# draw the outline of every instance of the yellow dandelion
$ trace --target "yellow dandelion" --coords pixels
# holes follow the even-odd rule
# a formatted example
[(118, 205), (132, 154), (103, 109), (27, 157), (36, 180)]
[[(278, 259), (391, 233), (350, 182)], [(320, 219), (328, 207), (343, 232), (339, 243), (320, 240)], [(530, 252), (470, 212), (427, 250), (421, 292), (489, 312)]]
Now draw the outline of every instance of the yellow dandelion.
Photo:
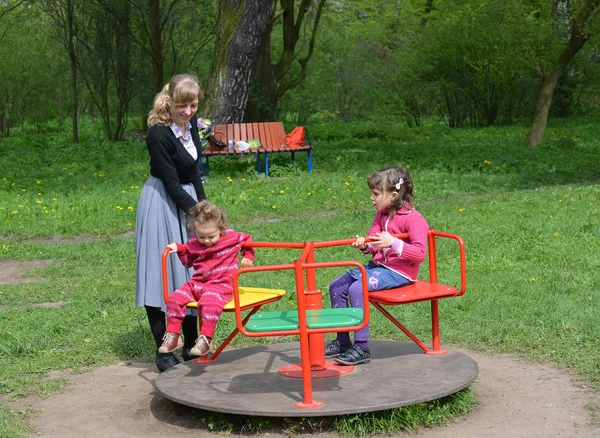
[(554, 232), (553, 237), (559, 237), (559, 233), (555, 233)]
[[(26, 192), (28, 190), (26, 189), (22, 189), (22, 192)], [(13, 183), (13, 185), (14, 185), (14, 184)]]
[(568, 323), (565, 324), (565, 329), (570, 329), (571, 327), (572, 326)]
[(55, 197), (53, 197), (52, 200), (55, 201), (58, 199)]
[(489, 165), (490, 164), (492, 163), (488, 160), (484, 160), (484, 163)]
[(128, 206), (127, 208), (128, 210), (133, 212), (134, 210), (135, 209), (131, 206)]
[(38, 179), (36, 182), (37, 185), (40, 185), (41, 183), (40, 179), (39, 181)]
[(274, 205), (273, 204), (272, 209), (276, 209), (276, 205)]
[(42, 201), (39, 199), (37, 200), (36, 201), (37, 204), (41, 204)]
[(18, 204), (19, 209), (20, 208), (23, 208), (23, 205), (22, 204)]
[(284, 190), (280, 190), (279, 192), (280, 194), (284, 194), (286, 192)]
[(531, 280), (533, 282), (537, 281), (536, 280), (536, 278), (532, 277)]
[(557, 202), (561, 203), (563, 202), (563, 201), (562, 199)]
[(345, 183), (346, 186), (349, 186), (350, 184), (347, 180)]
[(461, 212), (461, 213), (465, 211), (465, 208), (459, 208), (459, 212)]

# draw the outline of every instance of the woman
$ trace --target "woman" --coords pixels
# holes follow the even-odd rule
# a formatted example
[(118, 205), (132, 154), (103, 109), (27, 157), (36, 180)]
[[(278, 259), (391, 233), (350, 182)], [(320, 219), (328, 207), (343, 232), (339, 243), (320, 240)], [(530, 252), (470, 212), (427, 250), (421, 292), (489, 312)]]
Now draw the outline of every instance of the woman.
[[(206, 198), (202, 182), (199, 160), (201, 153), (200, 139), (198, 134), (196, 112), (203, 94), (196, 78), (189, 74), (181, 74), (173, 77), (155, 98), (153, 108), (148, 117), (149, 130), (145, 140), (150, 154), (150, 176), (143, 188), (138, 206), (136, 222), (136, 305), (145, 307), (150, 327), (157, 347), (156, 356), (156, 365), (161, 372), (180, 362), (172, 353), (158, 353), (166, 329), (165, 306), (162, 290), (161, 271), (161, 255), (166, 246), (173, 241), (185, 242), (189, 238), (185, 217), (198, 201)], [(194, 270), (185, 268), (176, 257), (168, 257), (168, 273), (170, 293), (191, 279)], [(182, 355), (185, 361), (193, 358), (190, 352), (197, 337), (197, 317), (187, 316), (183, 323), (184, 347)]]

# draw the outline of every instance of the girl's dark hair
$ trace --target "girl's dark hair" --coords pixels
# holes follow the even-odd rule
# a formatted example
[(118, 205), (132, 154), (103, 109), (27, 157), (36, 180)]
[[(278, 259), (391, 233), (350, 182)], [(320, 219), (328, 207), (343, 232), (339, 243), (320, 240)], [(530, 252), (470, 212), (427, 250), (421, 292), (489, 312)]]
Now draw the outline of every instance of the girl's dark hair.
[(194, 224), (198, 224), (215, 223), (220, 230), (223, 231), (227, 228), (228, 222), (225, 213), (217, 207), (206, 200), (203, 200), (196, 204), (190, 211), (188, 218), (188, 224), (190, 228), (194, 228)]
[(393, 215), (407, 204), (407, 208), (411, 208), (413, 203), (413, 183), (412, 178), (408, 171), (402, 167), (398, 166), (390, 166), (375, 172), (368, 178), (368, 185), (370, 189), (375, 189), (390, 193), (395, 191), (399, 194), (392, 200), (392, 204), (390, 208), (390, 215)]

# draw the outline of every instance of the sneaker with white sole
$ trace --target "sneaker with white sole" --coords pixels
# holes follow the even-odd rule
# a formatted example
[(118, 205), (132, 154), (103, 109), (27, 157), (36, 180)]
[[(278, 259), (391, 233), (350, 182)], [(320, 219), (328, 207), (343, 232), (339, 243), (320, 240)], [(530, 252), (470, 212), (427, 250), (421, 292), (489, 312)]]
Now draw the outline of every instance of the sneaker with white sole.
[(212, 348), (212, 342), (208, 337), (204, 335), (200, 335), (197, 339), (195, 345), (190, 350), (190, 354), (198, 356), (203, 356), (207, 354)]

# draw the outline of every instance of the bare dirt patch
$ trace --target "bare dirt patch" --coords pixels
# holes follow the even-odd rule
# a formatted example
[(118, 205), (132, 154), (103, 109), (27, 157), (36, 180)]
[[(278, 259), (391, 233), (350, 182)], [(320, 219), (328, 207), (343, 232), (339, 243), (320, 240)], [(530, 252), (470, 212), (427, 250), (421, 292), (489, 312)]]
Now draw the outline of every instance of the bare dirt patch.
[[(528, 362), (510, 355), (491, 355), (479, 353), (467, 353), (479, 363), (480, 376), (472, 388), (479, 403), (471, 414), (444, 427), (397, 433), (398, 437), (424, 436), (428, 437), (567, 437), (590, 438), (600, 436), (600, 429), (585, 406), (592, 405), (599, 406), (600, 400), (598, 392), (574, 383), (569, 373), (550, 366)], [(93, 369), (85, 374), (66, 376), (72, 383), (61, 392), (47, 399), (32, 397), (13, 403), (15, 409), (39, 409), (40, 413), (33, 418), (34, 436), (70, 438), (89, 437), (162, 438), (166, 436), (197, 437), (217, 437), (217, 433), (206, 430), (191, 414), (173, 413), (154, 388), (154, 381), (157, 375), (154, 365), (141, 363), (120, 364)], [(335, 436), (335, 434), (315, 434), (314, 436)], [(269, 436), (284, 436), (270, 432)]]
[(9, 260), (0, 261), (0, 285), (14, 284), (28, 282), (39, 281), (42, 277), (24, 277), (24, 274), (31, 269), (49, 265), (54, 262), (51, 260), (21, 261)]

